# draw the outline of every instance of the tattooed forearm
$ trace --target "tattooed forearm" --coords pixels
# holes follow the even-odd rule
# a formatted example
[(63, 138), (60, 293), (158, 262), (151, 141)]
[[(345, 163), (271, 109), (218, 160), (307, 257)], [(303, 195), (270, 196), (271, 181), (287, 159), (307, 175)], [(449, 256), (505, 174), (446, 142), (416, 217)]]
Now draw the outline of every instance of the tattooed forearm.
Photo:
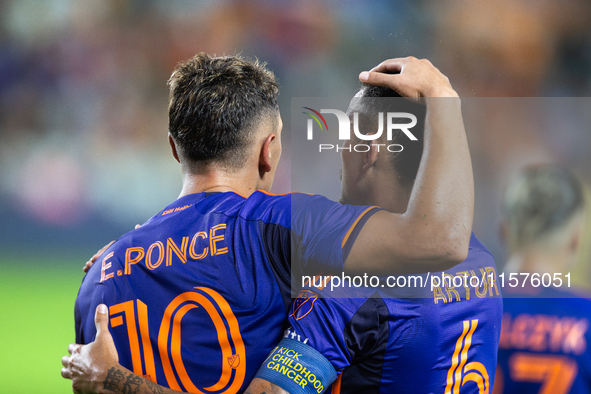
[[(113, 366), (108, 372), (103, 384), (103, 389), (108, 392), (119, 394), (165, 394), (165, 392), (161, 386), (143, 377), (141, 377), (127, 370), (123, 370)], [(174, 391), (165, 391), (169, 393)]]
[(114, 367), (113, 367), (108, 370), (107, 376), (104, 382), (104, 389), (114, 392), (118, 392), (119, 386), (123, 379), (124, 375), (123, 371)]
[(153, 394), (164, 394), (162, 387), (151, 381), (147, 379), (146, 380), (146, 384), (150, 389)]
[(139, 388), (142, 382), (143, 378), (139, 377), (140, 376), (133, 374), (127, 375), (127, 379), (123, 386), (123, 394), (138, 394), (139, 392)]

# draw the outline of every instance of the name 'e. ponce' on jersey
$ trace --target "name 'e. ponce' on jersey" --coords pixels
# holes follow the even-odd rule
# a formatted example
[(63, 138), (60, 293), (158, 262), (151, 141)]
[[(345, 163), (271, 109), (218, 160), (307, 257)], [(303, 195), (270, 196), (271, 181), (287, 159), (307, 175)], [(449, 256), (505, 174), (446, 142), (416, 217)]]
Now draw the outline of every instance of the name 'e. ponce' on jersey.
[[(320, 196), (297, 193), (279, 196), (257, 191), (247, 198), (231, 193), (200, 193), (181, 197), (138, 228), (122, 236), (99, 259), (84, 278), (75, 304), (76, 343), (89, 343), (95, 339), (94, 312), (99, 302), (109, 306), (111, 331), (123, 366), (162, 385), (178, 390), (235, 393), (245, 389), (261, 364), (282, 336), (291, 299), (291, 267), (297, 274), (318, 269), (328, 272), (341, 272), (348, 252), (358, 230), (377, 209), (342, 205)], [(291, 254), (298, 257), (292, 267)]]

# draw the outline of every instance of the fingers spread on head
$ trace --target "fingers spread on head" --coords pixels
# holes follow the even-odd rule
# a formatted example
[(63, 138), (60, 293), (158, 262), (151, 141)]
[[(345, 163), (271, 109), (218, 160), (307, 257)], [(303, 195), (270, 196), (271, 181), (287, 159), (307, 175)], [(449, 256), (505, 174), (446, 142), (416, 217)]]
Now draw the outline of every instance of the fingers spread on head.
[(383, 62), (378, 65), (370, 70), (372, 72), (393, 73), (397, 73), (401, 71), (403, 67), (408, 61), (408, 59), (398, 58), (390, 59)]
[(398, 81), (402, 75), (396, 74), (387, 74), (380, 72), (374, 72), (362, 72), (359, 77), (360, 81), (373, 86), (382, 86), (390, 88), (394, 90), (398, 90), (396, 86), (400, 83)]

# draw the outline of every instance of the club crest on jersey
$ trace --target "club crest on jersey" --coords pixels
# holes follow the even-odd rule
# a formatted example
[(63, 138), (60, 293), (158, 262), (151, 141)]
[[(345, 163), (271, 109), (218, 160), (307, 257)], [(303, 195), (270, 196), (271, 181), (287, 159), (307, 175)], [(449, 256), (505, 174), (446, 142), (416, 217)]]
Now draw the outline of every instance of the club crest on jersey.
[(227, 357), (227, 361), (230, 366), (234, 369), (235, 369), (239, 366), (240, 362), (240, 357), (238, 354), (234, 354), (234, 355)]
[(300, 320), (313, 310), (314, 304), (318, 297), (316, 293), (306, 290), (301, 290), (298, 295), (298, 298), (293, 302), (292, 307), (292, 311), (289, 317), (293, 317), (297, 320)]

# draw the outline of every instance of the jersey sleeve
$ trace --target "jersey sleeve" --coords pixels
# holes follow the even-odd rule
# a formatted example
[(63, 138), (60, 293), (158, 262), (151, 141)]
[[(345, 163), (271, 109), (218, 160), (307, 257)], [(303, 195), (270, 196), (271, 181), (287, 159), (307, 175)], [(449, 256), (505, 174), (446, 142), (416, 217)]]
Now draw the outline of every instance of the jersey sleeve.
[(292, 273), (316, 274), (325, 273), (341, 273), (344, 268), (344, 264), (355, 240), (366, 221), (381, 208), (373, 206), (360, 206), (344, 205), (330, 200), (322, 196), (294, 193), (291, 198), (292, 208), (291, 226), (292, 234)]
[(321, 298), (319, 293), (308, 290), (302, 290), (294, 302), (288, 318), (291, 327), (286, 330), (285, 337), (297, 340), (311, 346), (325, 357), (339, 373), (358, 359), (374, 356), (384, 350), (387, 343), (388, 333), (388, 312), (382, 298)]

